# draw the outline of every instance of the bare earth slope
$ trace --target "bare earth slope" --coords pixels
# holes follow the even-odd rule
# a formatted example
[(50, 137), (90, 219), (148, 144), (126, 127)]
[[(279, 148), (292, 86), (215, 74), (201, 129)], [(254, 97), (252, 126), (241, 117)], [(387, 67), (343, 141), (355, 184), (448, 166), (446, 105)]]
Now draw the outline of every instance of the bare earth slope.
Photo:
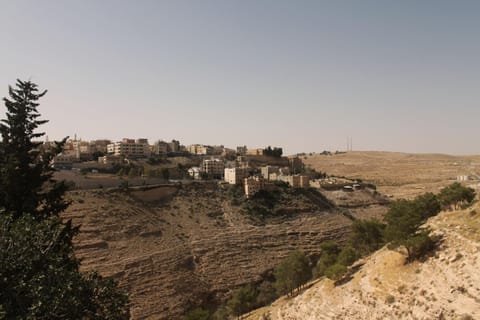
[(320, 281), (293, 299), (280, 299), (269, 307), (253, 312), (247, 319), (263, 319), (263, 315), (269, 315), (271, 320), (355, 319), (480, 319), (480, 236), (480, 213), (472, 215), (470, 210), (455, 212), (444, 212), (428, 221), (435, 232), (443, 236), (444, 241), (434, 256), (429, 258), (424, 262), (416, 262), (405, 266), (404, 262), (405, 256), (397, 252), (383, 249), (366, 259), (366, 263), (348, 283), (335, 287), (332, 281), (326, 279)]
[(390, 194), (398, 198), (403, 197), (409, 198), (428, 191), (436, 193), (441, 188), (453, 182), (458, 175), (480, 176), (480, 156), (455, 156), (440, 154), (414, 154), (391, 152), (378, 152), (356, 151), (330, 156), (315, 154), (311, 156), (305, 156), (303, 160), (306, 165), (331, 175), (344, 176), (355, 178), (360, 178), (377, 185), (379, 191), (384, 194)]
[(232, 206), (225, 192), (216, 184), (194, 184), (179, 186), (166, 186), (144, 191), (133, 191), (129, 194), (99, 190), (70, 192), (73, 203), (64, 216), (82, 227), (76, 241), (76, 254), (83, 259), (82, 268), (86, 270), (97, 270), (104, 275), (113, 275), (130, 294), (132, 319), (178, 319), (188, 308), (209, 300), (221, 301), (227, 297), (229, 292), (239, 286), (259, 280), (292, 250), (298, 248), (312, 255), (319, 254), (319, 244), (328, 239), (342, 241), (349, 230), (350, 220), (338, 212), (319, 208), (305, 199), (294, 199), (292, 203), (295, 212), (287, 218), (268, 220), (262, 225), (253, 222), (236, 206)]

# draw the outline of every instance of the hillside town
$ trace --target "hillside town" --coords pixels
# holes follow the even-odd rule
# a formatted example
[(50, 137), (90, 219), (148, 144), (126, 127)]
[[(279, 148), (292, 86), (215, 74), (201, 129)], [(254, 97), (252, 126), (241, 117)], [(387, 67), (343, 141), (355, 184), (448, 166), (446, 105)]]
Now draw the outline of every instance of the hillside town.
[[(361, 186), (338, 178), (327, 178), (325, 174), (321, 174), (305, 167), (300, 155), (282, 156), (283, 151), (281, 147), (251, 148), (245, 146), (239, 146), (234, 149), (228, 148), (222, 145), (216, 146), (200, 144), (182, 145), (177, 139), (169, 142), (159, 140), (152, 144), (146, 139), (142, 138), (134, 139), (126, 138), (115, 142), (106, 139), (89, 141), (78, 140), (75, 134), (74, 139), (67, 140), (61, 153), (55, 157), (52, 166), (59, 170), (80, 170), (84, 173), (94, 173), (105, 172), (120, 175), (126, 174), (130, 177), (159, 177), (165, 180), (172, 180), (217, 181), (221, 184), (237, 185), (242, 187), (247, 198), (276, 184), (282, 184), (294, 188), (303, 188), (314, 187), (319, 188), (323, 185), (334, 185), (345, 182), (350, 185), (342, 185), (345, 191), (353, 190)], [(54, 146), (53, 142), (46, 141), (44, 145), (48, 148)]]

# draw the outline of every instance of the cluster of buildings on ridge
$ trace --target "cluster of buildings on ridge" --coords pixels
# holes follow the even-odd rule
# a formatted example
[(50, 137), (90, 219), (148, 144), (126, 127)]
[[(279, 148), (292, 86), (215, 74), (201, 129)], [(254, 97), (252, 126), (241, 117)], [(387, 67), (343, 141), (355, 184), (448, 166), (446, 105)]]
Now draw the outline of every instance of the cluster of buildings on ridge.
[(203, 179), (220, 179), (229, 184), (236, 185), (243, 185), (246, 197), (250, 197), (261, 190), (265, 189), (267, 183), (272, 182), (281, 181), (287, 183), (290, 187), (297, 188), (305, 188), (310, 187), (310, 179), (309, 175), (303, 174), (296, 174), (296, 172), (302, 172), (304, 168), (303, 162), (296, 156), (288, 158), (288, 166), (277, 166), (269, 165), (261, 166), (258, 170), (250, 165), (244, 156), (238, 156), (236, 160), (232, 161), (226, 161), (216, 158), (208, 159), (204, 159), (201, 167), (191, 167), (188, 171), (189, 175), (194, 179), (198, 180)]
[[(147, 139), (142, 138), (136, 139), (125, 138), (120, 141), (114, 142), (110, 140), (101, 140), (85, 141), (75, 138), (66, 142), (62, 153), (55, 158), (54, 162), (58, 164), (65, 164), (86, 161), (90, 161), (97, 158), (100, 163), (108, 164), (123, 163), (125, 159), (137, 159), (148, 158), (155, 156), (200, 155), (214, 155), (226, 157), (228, 156), (233, 157), (237, 155), (263, 155), (265, 149), (249, 149), (245, 146), (239, 146), (236, 150), (227, 148), (222, 145), (218, 146), (213, 146), (198, 144), (194, 144), (186, 146), (180, 144), (179, 140), (174, 140), (167, 142), (160, 140), (150, 145)], [(47, 140), (46, 145), (51, 144)]]
[(120, 141), (103, 140), (83, 141), (75, 138), (66, 142), (62, 153), (55, 157), (54, 166), (65, 168), (74, 163), (79, 162), (91, 161), (95, 159), (102, 164), (122, 164), (129, 160), (146, 159), (157, 156), (167, 156), (172, 157), (190, 155), (196, 155), (202, 158), (201, 165), (188, 169), (189, 176), (196, 180), (214, 179), (223, 180), (225, 183), (244, 186), (247, 198), (265, 188), (266, 183), (278, 181), (282, 181), (295, 188), (310, 187), (308, 175), (297, 173), (303, 171), (304, 165), (299, 157), (288, 157), (288, 167), (285, 159), (285, 166), (267, 165), (260, 167), (250, 165), (247, 157), (256, 156), (264, 156), (266, 149), (259, 148), (250, 149), (245, 146), (239, 146), (235, 149), (230, 149), (223, 146), (212, 146), (200, 144), (195, 144), (184, 146), (177, 140), (167, 142), (160, 140), (150, 145), (147, 139), (133, 139), (125, 138)]

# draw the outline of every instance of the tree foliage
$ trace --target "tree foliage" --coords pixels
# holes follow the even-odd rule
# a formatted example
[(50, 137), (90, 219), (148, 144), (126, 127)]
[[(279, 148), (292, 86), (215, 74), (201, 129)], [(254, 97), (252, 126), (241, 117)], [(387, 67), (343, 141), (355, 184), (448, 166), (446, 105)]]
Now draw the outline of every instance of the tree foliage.
[(283, 149), (279, 147), (274, 147), (273, 150), (271, 146), (267, 146), (263, 151), (264, 151), (264, 155), (267, 156), (276, 157), (280, 158), (281, 157), (283, 153)]
[(468, 204), (472, 202), (475, 197), (475, 193), (474, 189), (467, 187), (462, 186), (460, 183), (456, 182), (442, 189), (439, 195), (440, 203), (444, 209), (448, 209), (452, 207), (457, 210), (459, 204), (463, 204), (464, 203)]
[(310, 279), (312, 275), (309, 260), (303, 252), (296, 250), (290, 254), (275, 268), (274, 273), (276, 279), (275, 286), (279, 294), (292, 294), (295, 289), (299, 287)]
[(440, 209), (440, 204), (437, 196), (430, 193), (425, 194), (417, 197), (413, 200), (408, 200), (402, 199), (394, 202), (385, 216), (385, 220), (387, 223), (385, 230), (385, 239), (390, 242), (391, 247), (405, 246), (408, 254), (407, 261), (411, 261), (419, 258), (434, 248), (435, 240), (429, 237), (430, 230), (421, 228), (421, 225), (430, 217), (439, 213)]
[(257, 295), (255, 290), (252, 286), (248, 285), (249, 286), (242, 287), (234, 291), (231, 298), (227, 303), (227, 305), (233, 315), (237, 317), (249, 311), (254, 305)]
[(34, 142), (44, 135), (36, 132), (36, 128), (47, 121), (38, 119), (40, 115), (37, 111), (38, 101), (47, 91), (39, 93), (36, 84), (29, 82), (18, 81), (16, 87), (9, 90), (10, 98), (4, 99), (8, 117), (0, 125), (1, 140), (0, 145), (0, 309), (4, 317), (10, 319), (128, 319), (129, 315), (126, 295), (118, 289), (115, 282), (110, 279), (104, 279), (96, 273), (85, 274), (79, 273), (79, 260), (74, 257), (72, 240), (78, 231), (68, 220), (65, 224), (58, 215), (70, 205), (64, 198), (66, 183), (54, 181), (50, 162), (62, 147), (65, 140), (46, 150), (39, 147), (41, 142)]
[(182, 319), (187, 320), (209, 320), (210, 318), (210, 312), (207, 310), (200, 308), (196, 308), (187, 313), (187, 315)]
[(377, 250), (384, 244), (383, 232), (385, 228), (385, 225), (375, 219), (370, 220), (355, 220), (352, 224), (352, 232), (350, 236), (350, 243), (361, 255), (365, 255)]
[(0, 144), (0, 207), (4, 208), (6, 213), (11, 214), (16, 218), (23, 214), (29, 214), (40, 219), (51, 216), (55, 216), (67, 208), (68, 204), (62, 197), (67, 188), (63, 182), (57, 182), (52, 179), (54, 170), (50, 165), (53, 157), (61, 151), (65, 140), (56, 144), (53, 148), (45, 150), (40, 149), (41, 142), (36, 141), (45, 134), (36, 132), (37, 127), (48, 121), (39, 119), (40, 115), (37, 111), (38, 99), (45, 95), (46, 91), (38, 92), (37, 85), (29, 81), (25, 82), (18, 80), (16, 88), (9, 87), (10, 98), (3, 98), (7, 110), (6, 114), (7, 118), (2, 120), (0, 127), (0, 133), (2, 137)]

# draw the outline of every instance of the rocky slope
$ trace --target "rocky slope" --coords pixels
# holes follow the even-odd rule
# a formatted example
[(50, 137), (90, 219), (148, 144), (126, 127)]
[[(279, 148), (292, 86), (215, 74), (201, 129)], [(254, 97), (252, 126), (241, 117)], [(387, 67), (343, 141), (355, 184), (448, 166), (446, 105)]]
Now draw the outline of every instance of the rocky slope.
[(288, 320), (349, 319), (480, 319), (480, 234), (480, 207), (457, 212), (444, 212), (427, 222), (444, 240), (434, 255), (423, 262), (416, 262), (406, 265), (404, 254), (384, 248), (366, 259), (365, 263), (349, 282), (336, 286), (329, 279), (321, 280), (295, 298), (289, 299), (282, 298), (266, 308), (252, 312), (247, 318), (256, 319)]
[[(311, 199), (300, 196), (288, 198), (283, 205), (288, 216), (258, 221), (249, 217), (239, 206), (233, 205), (227, 191), (216, 184), (193, 184), (180, 186), (166, 186), (145, 190), (132, 191), (128, 193), (99, 190), (71, 192), (69, 196), (73, 202), (64, 217), (81, 226), (79, 234), (75, 240), (77, 255), (83, 259), (82, 266), (83, 270), (98, 270), (101, 274), (114, 276), (130, 294), (132, 319), (178, 319), (188, 308), (205, 303), (214, 303), (224, 300), (233, 289), (245, 284), (259, 281), (292, 250), (298, 248), (310, 255), (319, 255), (319, 243), (329, 239), (341, 241), (346, 237), (351, 221), (338, 210), (326, 207)], [(365, 206), (378, 204), (375, 200)], [(358, 210), (359, 215), (368, 215)]]

